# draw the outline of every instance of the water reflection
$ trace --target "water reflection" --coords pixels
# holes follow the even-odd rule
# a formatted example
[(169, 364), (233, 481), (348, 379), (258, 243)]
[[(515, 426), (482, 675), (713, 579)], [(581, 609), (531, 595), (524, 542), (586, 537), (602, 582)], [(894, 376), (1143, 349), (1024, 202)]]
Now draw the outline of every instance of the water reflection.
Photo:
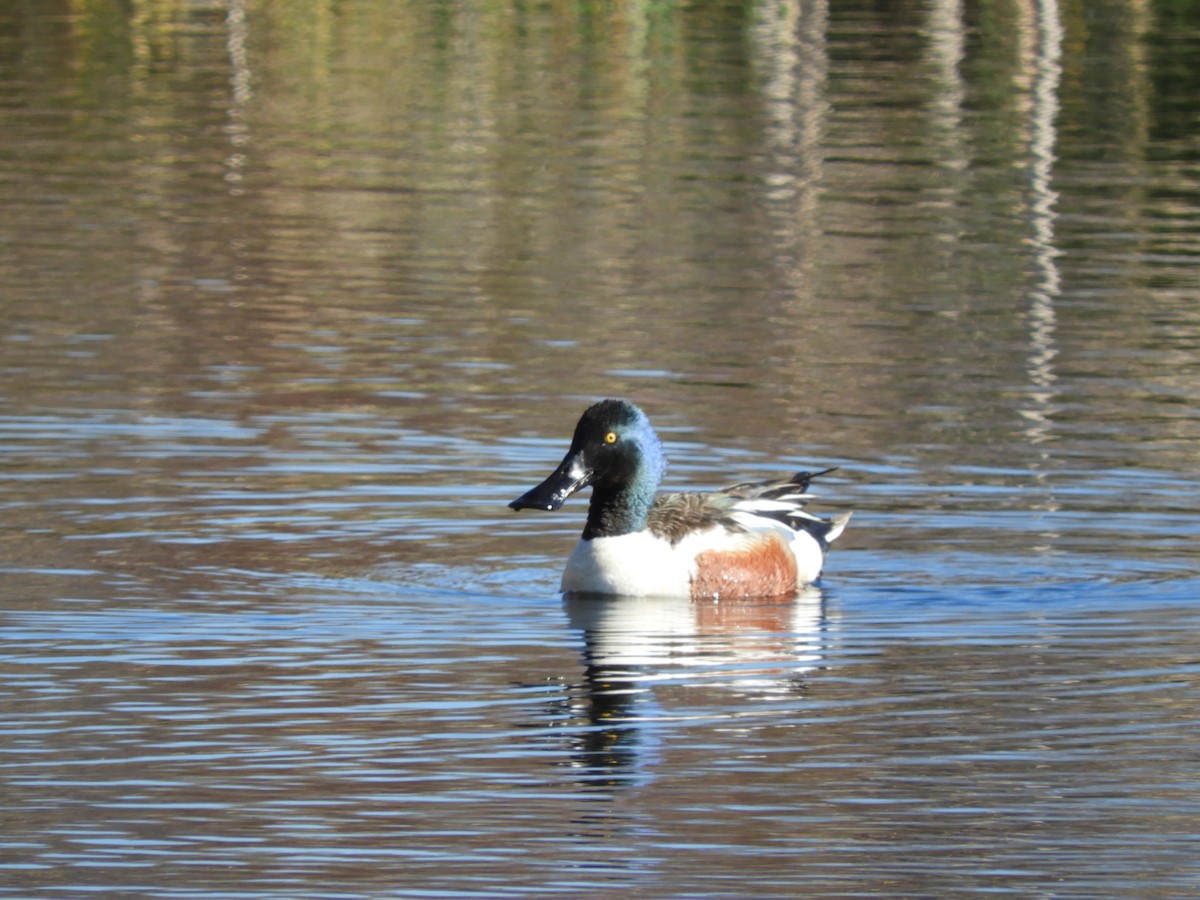
[(775, 243), (774, 263), (782, 272), (790, 289), (799, 297), (806, 294), (805, 274), (811, 270), (813, 246), (818, 234), (817, 211), (825, 148), (822, 141), (830, 108), (826, 94), (828, 71), (827, 31), (829, 10), (826, 0), (773, 0), (760, 5), (750, 32), (758, 49), (752, 60), (760, 69), (764, 110), (764, 201)]
[[(563, 601), (570, 627), (581, 635), (584, 676), (579, 690), (566, 699), (571, 719), (584, 724), (572, 728), (573, 758), (589, 783), (613, 784), (642, 781), (650, 777), (658, 728), (667, 720), (739, 718), (738, 707), (747, 701), (752, 716), (771, 715), (762, 702), (804, 694), (807, 675), (822, 663), (827, 626), (824, 597), (819, 587), (810, 584), (794, 598), (724, 601), (566, 594)], [(720, 694), (716, 713), (703, 708), (696, 697), (687, 697), (694, 690)], [(661, 693), (683, 694), (683, 705), (662, 706)]]
[(244, 190), (241, 184), (247, 163), (246, 149), (250, 140), (249, 128), (247, 122), (246, 108), (252, 97), (252, 72), (250, 66), (247, 45), (249, 39), (246, 0), (228, 0), (226, 19), (228, 56), (231, 75), (231, 100), (229, 111), (228, 135), (232, 150), (226, 160), (227, 171), (225, 177), (230, 186), (230, 195), (239, 196)]
[(1028, 420), (1027, 433), (1031, 445), (1048, 440), (1056, 408), (1054, 359), (1058, 354), (1055, 338), (1056, 316), (1055, 303), (1061, 292), (1061, 278), (1057, 263), (1060, 252), (1057, 248), (1055, 230), (1057, 193), (1052, 186), (1057, 144), (1057, 123), (1060, 107), (1058, 95), (1062, 72), (1062, 43), (1065, 36), (1061, 23), (1057, 0), (1041, 0), (1029, 7), (1020, 28), (1028, 69), (1032, 72), (1029, 149), (1032, 160), (1030, 176), (1030, 207), (1035, 283), (1028, 300), (1029, 352), (1026, 366), (1030, 383), (1029, 402), (1020, 412)]
[[(962, 0), (938, 0), (929, 5), (927, 31), (929, 42), (928, 54), (934, 83), (930, 111), (932, 130), (936, 140), (942, 145), (939, 162), (948, 169), (963, 170), (969, 162), (968, 148), (964, 145), (963, 107), (967, 91), (961, 68), (965, 58), (966, 30)], [(953, 204), (947, 203), (947, 210), (952, 210)]]

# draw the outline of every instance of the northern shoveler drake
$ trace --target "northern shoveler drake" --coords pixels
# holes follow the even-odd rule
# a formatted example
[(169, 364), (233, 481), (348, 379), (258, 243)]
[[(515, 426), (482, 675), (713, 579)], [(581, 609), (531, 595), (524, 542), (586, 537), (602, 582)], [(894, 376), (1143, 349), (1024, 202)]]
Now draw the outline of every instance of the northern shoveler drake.
[(625, 595), (706, 598), (770, 597), (791, 594), (820, 575), (827, 547), (844, 529), (849, 513), (825, 520), (805, 512), (810, 480), (834, 470), (801, 472), (787, 480), (739, 484), (712, 492), (658, 493), (666, 465), (659, 438), (642, 410), (625, 400), (607, 399), (590, 406), (579, 419), (567, 456), (546, 480), (509, 504), (512, 509), (558, 510), (570, 495), (589, 485), (593, 488), (586, 526), (566, 565), (561, 584), (562, 591)]

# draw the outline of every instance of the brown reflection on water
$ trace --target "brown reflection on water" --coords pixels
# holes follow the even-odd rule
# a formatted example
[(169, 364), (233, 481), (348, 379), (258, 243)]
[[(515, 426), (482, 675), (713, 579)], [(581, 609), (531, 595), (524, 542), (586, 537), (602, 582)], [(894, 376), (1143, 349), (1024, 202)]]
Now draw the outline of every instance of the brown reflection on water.
[[(272, 460), (317, 454), (333, 439), (341, 474), (298, 466), (270, 476), (285, 504), (304, 494), (487, 473), (493, 442), (564, 436), (582, 404), (598, 395), (629, 394), (643, 403), (668, 438), (757, 454), (771, 466), (858, 460), (861, 468), (907, 459), (932, 484), (955, 466), (997, 468), (1052, 482), (1056, 472), (1107, 466), (1189, 469), (1196, 432), (1194, 379), (1194, 188), (1157, 66), (1173, 64), (1170, 46), (1147, 53), (1145, 38), (1167, 27), (1143, 7), (1103, 6), (1104, 29), (1055, 4), (998, 3), (984, 12), (945, 2), (907, 10), (805, 3), (676, 7), (454, 9), (363, 1), (341, 16), (327, 4), (51, 4), (7, 15), (1, 62), (11, 102), (3, 111), (14, 177), (5, 181), (0, 310), (7, 409), (15, 417), (84, 409), (87, 429), (127, 424), (125, 435), (90, 440), (52, 467), (67, 500), (175, 497), (185, 517), (189, 479), (247, 481)], [(437, 454), (438, 439), (477, 441), (460, 471), (367, 471), (371, 456)], [(680, 456), (673, 478), (705, 484), (758, 474), (760, 462)], [(363, 436), (316, 435), (313, 420), (361, 415)], [(213, 420), (247, 433), (213, 457), (203, 431)], [(169, 452), (156, 445), (155, 416), (178, 420), (181, 439)], [(19, 487), (31, 528), (47, 528), (36, 488)], [(94, 453), (87, 474), (71, 468)]]
[[(27, 197), (8, 209), (45, 237), (23, 254), (24, 294), (57, 308), (61, 332), (10, 307), (10, 328), (27, 331), (28, 397), (83, 384), (87, 403), (117, 405), (129, 394), (155, 409), (380, 407), (393, 397), (405, 418), (446, 396), (471, 414), (511, 402), (535, 431), (549, 432), (562, 413), (528, 398), (631, 393), (722, 440), (755, 438), (771, 453), (819, 443), (853, 455), (884, 444), (1026, 453), (1028, 412), (1014, 409), (1013, 396), (1053, 388), (1110, 403), (1109, 388), (1088, 383), (1081, 355), (1122, 352), (1135, 370), (1110, 388), (1134, 402), (1140, 378), (1165, 379), (1175, 366), (1144, 368), (1138, 347), (1171, 339), (1145, 310), (1171, 295), (1145, 292), (1148, 257), (1133, 247), (1120, 286), (1136, 297), (1099, 305), (1073, 293), (1104, 254), (1073, 252), (1089, 232), (1074, 230), (1115, 180), (1078, 157), (1115, 156), (1121, 182), (1144, 192), (1113, 204), (1112, 234), (1150, 233), (1146, 187), (1159, 177), (1128, 150), (1147, 141), (1146, 65), (1138, 37), (1152, 25), (1134, 13), (1126, 31), (1088, 33), (1088, 52), (1064, 57), (1055, 117), (1038, 112), (1050, 32), (1020, 4), (997, 6), (995, 19), (975, 24), (951, 4), (890, 17), (817, 3), (707, 10), (486, 10), (441, 14), (426, 5), (362, 3), (348, 16), (269, 5), (176, 7), (145, 4), (130, 18), (103, 4), (29, 23), (54, 23), (55, 39), (33, 29), (20, 36), (76, 78), (17, 83), (28, 103), (49, 107), (48, 153), (25, 160)], [(1025, 299), (1046, 295), (1045, 259), (1058, 259), (1054, 354), (1035, 339), (1047, 317)], [(1067, 226), (1038, 232), (1039, 179), (1087, 188), (1062, 192), (1055, 206)], [(1056, 421), (1080, 419), (1079, 403), (1039, 406), (1036, 442), (1054, 439)], [(1135, 114), (1093, 130), (1086, 97), (1101, 92)], [(966, 28), (1008, 28), (1018, 39), (964, 50)], [(1084, 96), (1079, 67), (1112, 54), (1121, 62)], [(109, 338), (78, 356), (62, 344), (83, 334)], [(1081, 26), (1070, 9), (1057, 12), (1065, 45)], [(83, 125), (68, 113), (81, 106), (104, 110)], [(17, 116), (17, 139), (34, 123)]]

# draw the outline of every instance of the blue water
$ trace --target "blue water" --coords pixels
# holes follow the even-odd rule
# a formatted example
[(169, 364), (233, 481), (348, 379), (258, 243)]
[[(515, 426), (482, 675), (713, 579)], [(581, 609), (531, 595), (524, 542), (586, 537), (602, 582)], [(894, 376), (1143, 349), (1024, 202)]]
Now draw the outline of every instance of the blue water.
[(1097, 584), (1030, 569), (1026, 585), (965, 583), (946, 572), (911, 583), (854, 564), (846, 552), (847, 573), (795, 600), (711, 606), (637, 600), (563, 601), (518, 568), (481, 578), (432, 566), (353, 577), (213, 571), (206, 587), (181, 590), (165, 610), (166, 589), (128, 579), (109, 600), (74, 595), (67, 584), (94, 581), (98, 573), (39, 574), (65, 596), (52, 607), (6, 613), (4, 666), (10, 699), (5, 731), (6, 804), (27, 809), (5, 865), (18, 892), (66, 896), (86, 888), (178, 896), (515, 893), (550, 890), (690, 896), (739, 896), (749, 877), (762, 892), (1026, 893), (1057, 884), (1064, 895), (1138, 891), (1150, 878), (1168, 894), (1186, 895), (1197, 875), (1191, 830), (1200, 803), (1194, 761), (1196, 581)]

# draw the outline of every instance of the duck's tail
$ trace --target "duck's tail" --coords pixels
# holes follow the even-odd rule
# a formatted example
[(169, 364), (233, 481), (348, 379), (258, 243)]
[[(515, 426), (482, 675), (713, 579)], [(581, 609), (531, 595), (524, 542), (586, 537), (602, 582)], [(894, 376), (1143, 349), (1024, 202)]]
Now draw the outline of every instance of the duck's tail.
[(846, 512), (833, 516), (828, 523), (828, 529), (824, 535), (823, 539), (827, 545), (831, 543), (839, 537), (852, 516), (852, 512)]

